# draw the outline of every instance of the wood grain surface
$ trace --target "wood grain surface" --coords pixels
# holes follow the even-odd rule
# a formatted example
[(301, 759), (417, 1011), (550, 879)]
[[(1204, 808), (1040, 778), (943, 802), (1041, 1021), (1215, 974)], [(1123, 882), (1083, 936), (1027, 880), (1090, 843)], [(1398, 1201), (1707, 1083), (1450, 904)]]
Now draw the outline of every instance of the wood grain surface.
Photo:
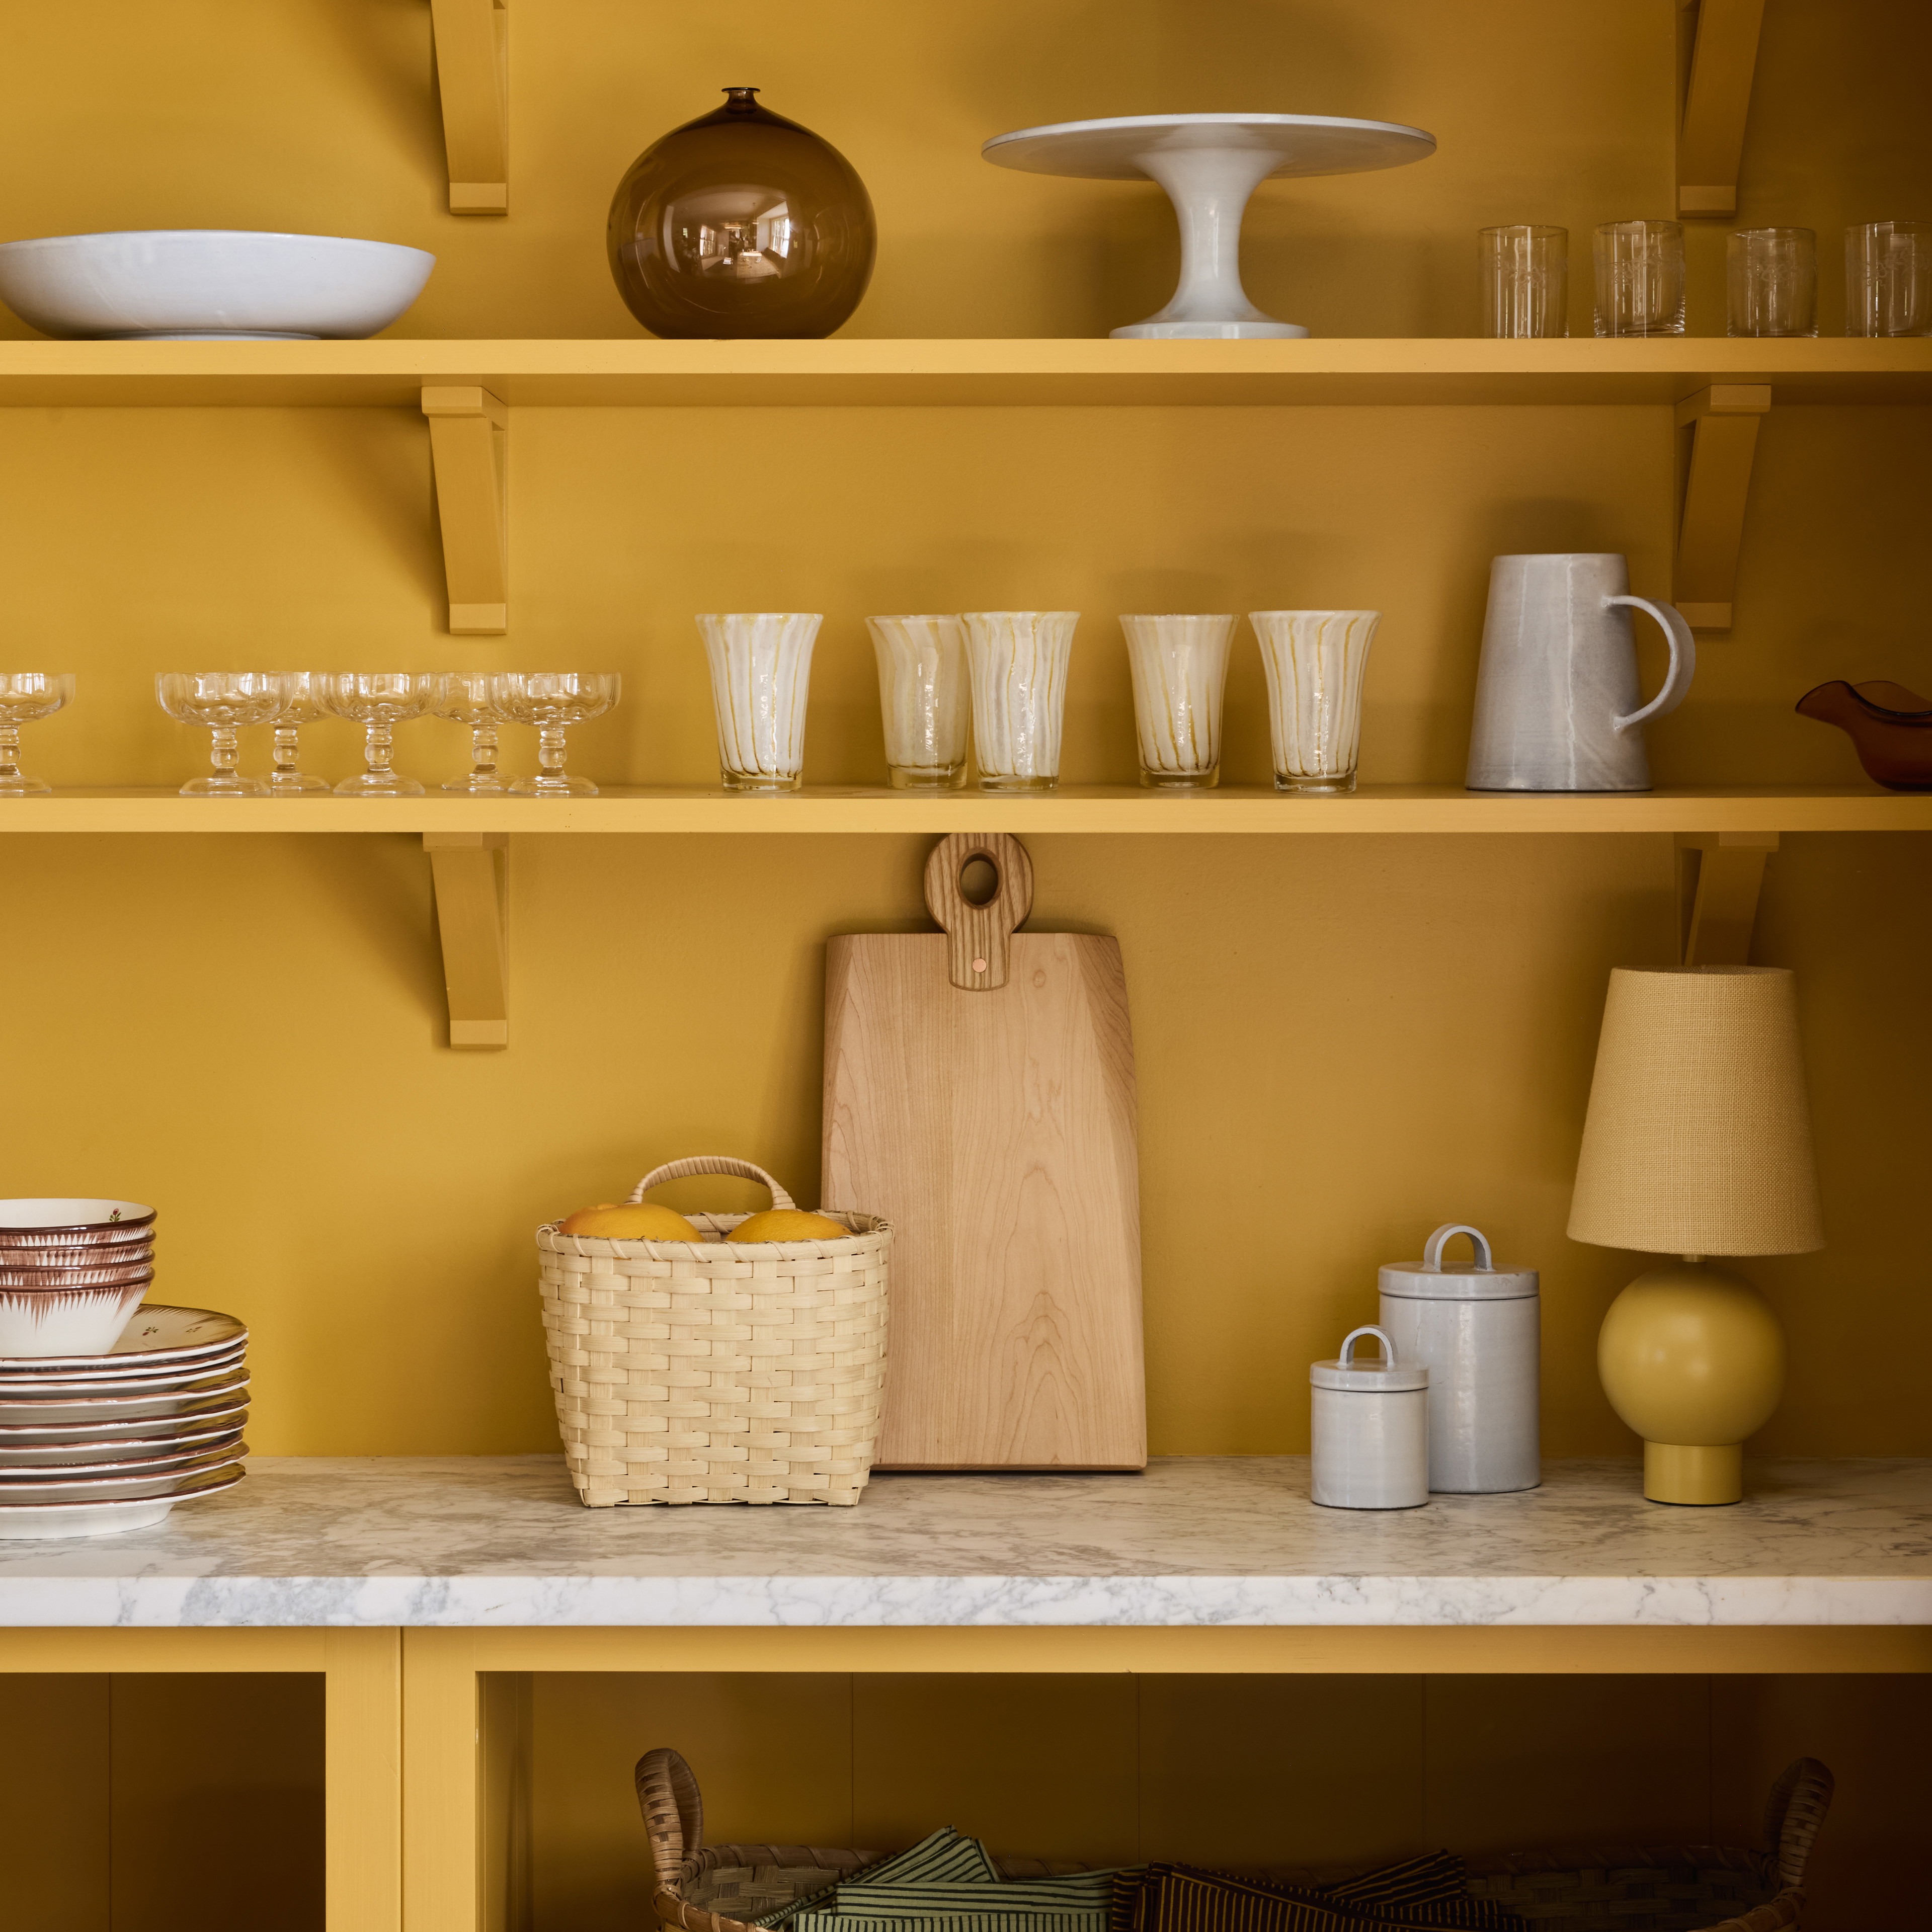
[(881, 1214), (895, 1228), (881, 1467), (1138, 1468), (1146, 1460), (1133, 1052), (1120, 952), (1113, 938), (1080, 934), (1013, 934), (1007, 985), (995, 991), (962, 991), (950, 983), (949, 938), (936, 934), (845, 935), (828, 941), (823, 1196), (825, 1204)]

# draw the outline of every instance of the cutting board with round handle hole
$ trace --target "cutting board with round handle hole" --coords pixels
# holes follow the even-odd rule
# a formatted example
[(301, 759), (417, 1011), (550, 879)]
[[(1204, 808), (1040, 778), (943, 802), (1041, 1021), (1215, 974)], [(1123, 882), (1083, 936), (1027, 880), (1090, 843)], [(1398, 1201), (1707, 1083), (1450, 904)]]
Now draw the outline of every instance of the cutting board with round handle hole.
[[(892, 1222), (887, 1367), (878, 1468), (1139, 1469), (1146, 1463), (1134, 1060), (1120, 947), (1108, 936), (1017, 932), (1031, 908), (1031, 864), (1017, 838), (958, 833), (940, 842), (928, 862), (925, 892), (940, 933), (847, 934), (828, 940), (822, 1196), (825, 1205), (878, 1213)], [(975, 858), (992, 864), (999, 884), (984, 904), (965, 898), (961, 876)]]

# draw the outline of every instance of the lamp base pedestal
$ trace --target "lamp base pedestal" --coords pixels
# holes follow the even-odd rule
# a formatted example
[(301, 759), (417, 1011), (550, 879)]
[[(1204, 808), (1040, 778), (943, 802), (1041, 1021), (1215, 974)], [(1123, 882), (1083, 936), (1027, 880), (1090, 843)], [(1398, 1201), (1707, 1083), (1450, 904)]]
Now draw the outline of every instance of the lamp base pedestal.
[(1644, 1492), (1646, 1499), (1656, 1502), (1683, 1505), (1718, 1505), (1734, 1504), (1742, 1501), (1742, 1445), (1680, 1445), (1648, 1442), (1645, 1442)]

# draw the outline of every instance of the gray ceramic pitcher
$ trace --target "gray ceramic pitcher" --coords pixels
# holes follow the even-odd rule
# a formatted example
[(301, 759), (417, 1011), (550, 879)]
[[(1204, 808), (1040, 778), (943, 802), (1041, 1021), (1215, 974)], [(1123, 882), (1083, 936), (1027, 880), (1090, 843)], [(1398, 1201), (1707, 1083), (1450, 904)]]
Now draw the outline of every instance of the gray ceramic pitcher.
[[(1646, 722), (1674, 710), (1686, 694), (1695, 668), (1695, 644), (1688, 623), (1675, 608), (1629, 595), (1627, 560), (1614, 553), (1505, 555), (1493, 560), (1466, 784), (1469, 790), (1548, 792), (1642, 791), (1652, 786), (1642, 728)], [(1665, 630), (1670, 663), (1664, 686), (1648, 704), (1642, 704), (1630, 610), (1642, 610)]]

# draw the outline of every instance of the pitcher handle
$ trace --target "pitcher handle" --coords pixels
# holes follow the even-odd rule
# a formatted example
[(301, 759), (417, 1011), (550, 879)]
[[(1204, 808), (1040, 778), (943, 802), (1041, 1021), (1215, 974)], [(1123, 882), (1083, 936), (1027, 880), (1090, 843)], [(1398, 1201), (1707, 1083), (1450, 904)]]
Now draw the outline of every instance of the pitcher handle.
[(1633, 713), (1612, 718), (1612, 728), (1618, 734), (1676, 710), (1687, 694), (1696, 668), (1695, 642), (1688, 623), (1673, 606), (1626, 594), (1607, 596), (1605, 607), (1627, 606), (1642, 611), (1655, 620), (1665, 632), (1670, 653), (1669, 668), (1663, 686), (1650, 703)]

